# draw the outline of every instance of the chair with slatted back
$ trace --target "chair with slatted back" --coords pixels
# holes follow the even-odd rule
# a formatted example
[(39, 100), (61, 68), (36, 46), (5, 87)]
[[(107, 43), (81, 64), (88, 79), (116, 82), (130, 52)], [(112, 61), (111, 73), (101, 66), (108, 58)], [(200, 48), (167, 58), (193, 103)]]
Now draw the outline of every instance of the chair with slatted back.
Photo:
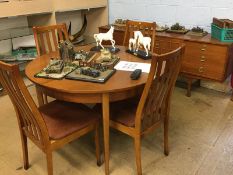
[[(47, 26), (41, 26), (33, 27), (34, 38), (35, 40), (37, 52), (38, 56), (45, 55), (43, 54), (48, 54), (53, 52), (58, 51), (58, 42), (62, 40), (69, 40), (66, 24), (62, 24)], [(48, 99), (46, 94), (42, 94), (44, 103), (48, 103)]]
[(145, 22), (135, 21), (127, 20), (126, 25), (125, 33), (123, 43), (124, 46), (128, 47), (130, 38), (134, 38), (134, 31), (141, 31), (144, 37), (151, 37), (151, 48), (154, 48), (155, 37), (156, 31), (156, 24), (155, 22), (151, 23), (149, 22)]
[(97, 164), (100, 165), (99, 135), (98, 131), (99, 123), (100, 116), (95, 112), (89, 108), (81, 104), (77, 104), (73, 103), (60, 101), (56, 100), (38, 108), (34, 102), (23, 81), (19, 73), (19, 69), (17, 65), (11, 65), (1, 62), (0, 63), (0, 80), (3, 86), (7, 91), (10, 98), (13, 104), (17, 116), (22, 145), (24, 165), (24, 169), (28, 169), (29, 167), (27, 139), (30, 139), (35, 144), (46, 154), (48, 175), (53, 175), (52, 152), (55, 150), (93, 130), (95, 131), (95, 140), (96, 150)]
[(184, 53), (184, 46), (183, 46), (169, 53), (161, 55), (157, 55), (153, 54), (152, 57), (151, 66), (147, 81), (141, 96), (139, 100), (127, 100), (116, 102), (110, 104), (110, 126), (134, 138), (135, 146), (135, 150), (137, 170), (137, 174), (140, 175), (142, 174), (141, 163), (141, 153), (140, 149), (141, 145), (141, 137), (149, 133), (158, 127), (163, 123), (164, 129), (164, 151), (165, 155), (169, 155), (168, 142), (168, 135), (169, 113), (171, 97), (173, 90), (179, 71), (181, 63)]
[(33, 27), (34, 38), (35, 40), (38, 56), (42, 56), (41, 55), (50, 53), (58, 50), (58, 42), (61, 40), (69, 40), (69, 36), (67, 30), (66, 24), (65, 23), (63, 24), (53, 25), (49, 26)]

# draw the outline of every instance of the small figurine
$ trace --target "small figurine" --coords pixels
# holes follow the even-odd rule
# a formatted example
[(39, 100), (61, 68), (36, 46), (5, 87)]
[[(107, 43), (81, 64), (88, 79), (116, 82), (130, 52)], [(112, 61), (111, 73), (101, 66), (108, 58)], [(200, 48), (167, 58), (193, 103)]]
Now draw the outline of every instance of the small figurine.
[(48, 74), (55, 73), (60, 74), (62, 71), (64, 67), (64, 63), (63, 60), (53, 59), (51, 59), (48, 66), (43, 70)]
[(75, 60), (87, 61), (89, 53), (84, 51), (85, 50), (81, 50), (75, 53)]
[(84, 67), (86, 68), (80, 68), (80, 74), (86, 75), (91, 77), (95, 78), (100, 76), (100, 71), (93, 69), (89, 67)]
[(140, 45), (144, 45), (143, 46), (146, 52), (146, 56), (150, 55), (149, 54), (148, 51), (150, 50), (151, 44), (151, 38), (149, 37), (144, 37), (142, 33), (140, 32), (142, 31), (134, 31), (134, 39), (137, 40), (137, 44), (136, 51), (137, 53), (140, 46)]
[(73, 61), (73, 60), (75, 57), (74, 45), (69, 41), (67, 40), (65, 41), (61, 40), (58, 46), (59, 51), (60, 55), (60, 58), (66, 62), (70, 62)]
[(112, 58), (110, 57), (112, 56), (110, 51), (107, 49), (101, 49), (101, 54), (99, 58), (95, 60), (98, 62), (107, 62), (111, 61)]
[(97, 47), (100, 46), (102, 47), (103, 50), (104, 48), (102, 44), (103, 39), (105, 41), (110, 40), (112, 44), (113, 49), (115, 49), (115, 40), (113, 38), (114, 27), (112, 25), (110, 29), (107, 33), (104, 33), (94, 34), (94, 37), (96, 41)]
[[(136, 43), (137, 39), (133, 38), (130, 38), (129, 41), (129, 50), (131, 51), (135, 51), (136, 49)], [(132, 47), (133, 45), (133, 49)]]
[(180, 25), (179, 23), (175, 23), (175, 24), (171, 26), (171, 30), (185, 30), (185, 27)]

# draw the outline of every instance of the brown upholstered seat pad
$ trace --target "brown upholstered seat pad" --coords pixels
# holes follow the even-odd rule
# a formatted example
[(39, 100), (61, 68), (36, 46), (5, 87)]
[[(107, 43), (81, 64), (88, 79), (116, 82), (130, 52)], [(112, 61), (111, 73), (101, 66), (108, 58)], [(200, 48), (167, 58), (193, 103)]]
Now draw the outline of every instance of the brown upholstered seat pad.
[[(133, 99), (129, 99), (115, 102), (111, 103), (110, 104), (110, 118), (111, 120), (122, 124), (129, 127), (134, 127), (135, 125), (135, 119), (136, 111), (139, 100), (138, 98), (131, 98)], [(97, 105), (95, 108), (96, 110), (101, 111), (100, 105)]]
[(74, 132), (82, 129), (86, 127), (91, 124), (93, 124), (99, 120), (100, 115), (89, 108), (82, 104), (78, 104), (67, 102), (65, 102), (56, 100), (43, 106), (39, 108), (40, 112), (41, 112), (48, 129), (49, 134), (50, 138), (55, 139), (60, 139)]
[(116, 122), (118, 122), (126, 126), (130, 127), (134, 127), (135, 125), (135, 120), (136, 112), (139, 100), (138, 98), (133, 98), (129, 99), (112, 103), (111, 103), (110, 107), (110, 111), (111, 119), (112, 120)]

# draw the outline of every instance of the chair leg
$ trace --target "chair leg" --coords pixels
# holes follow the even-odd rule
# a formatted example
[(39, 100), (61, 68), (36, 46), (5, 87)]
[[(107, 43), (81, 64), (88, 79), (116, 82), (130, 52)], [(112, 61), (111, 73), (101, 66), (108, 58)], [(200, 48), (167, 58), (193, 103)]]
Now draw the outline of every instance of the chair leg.
[(191, 97), (192, 81), (194, 80), (192, 78), (188, 78), (187, 87), (187, 94), (186, 95), (187, 97)]
[(168, 117), (165, 117), (164, 124), (164, 153), (167, 157), (169, 154), (169, 150), (168, 135), (168, 130), (169, 126)]
[(136, 159), (137, 173), (138, 175), (142, 175), (141, 159), (141, 138), (140, 136), (136, 136), (134, 139), (135, 145), (135, 153)]
[(43, 94), (44, 98), (44, 104), (48, 104), (48, 96), (45, 94)]
[(47, 163), (47, 167), (48, 175), (53, 175), (53, 167), (52, 156), (52, 152), (50, 151), (49, 150), (46, 154)]
[(23, 158), (24, 165), (24, 169), (26, 170), (30, 167), (29, 166), (28, 151), (27, 138), (23, 133), (21, 137), (22, 144)]
[(99, 124), (97, 124), (95, 130), (95, 145), (96, 153), (97, 165), (99, 166), (103, 165), (102, 164), (100, 156), (100, 145), (99, 130)]

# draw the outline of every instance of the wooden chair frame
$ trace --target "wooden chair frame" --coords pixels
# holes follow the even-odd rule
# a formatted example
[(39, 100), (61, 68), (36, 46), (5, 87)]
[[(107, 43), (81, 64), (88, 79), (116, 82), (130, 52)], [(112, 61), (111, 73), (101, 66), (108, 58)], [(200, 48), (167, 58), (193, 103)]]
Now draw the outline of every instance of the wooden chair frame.
[[(50, 53), (54, 51), (58, 51), (58, 41), (63, 40), (69, 40), (69, 36), (67, 30), (66, 24), (64, 23), (62, 24), (48, 26), (34, 27), (33, 26), (34, 40), (35, 38), (36, 47), (38, 55), (39, 56)], [(56, 50), (53, 50), (53, 46), (54, 48)]]
[(60, 148), (64, 145), (76, 139), (93, 130), (95, 131), (95, 140), (96, 150), (97, 164), (100, 165), (101, 163), (100, 158), (99, 135), (99, 122), (94, 123), (65, 137), (57, 140), (50, 139), (46, 124), (41, 114), (26, 87), (20, 75), (18, 65), (11, 65), (1, 62), (0, 63), (0, 80), (3, 86), (7, 91), (12, 102), (17, 115), (18, 124), (21, 138), (22, 147), (23, 155), (23, 159), (24, 169), (28, 170), (29, 166), (27, 138), (28, 138), (35, 144), (44, 152), (46, 156), (47, 162), (48, 175), (53, 175), (52, 152), (53, 151)]
[[(137, 108), (135, 116), (135, 127), (130, 127), (115, 121), (111, 120), (110, 122), (110, 126), (134, 138), (137, 170), (137, 174), (140, 175), (142, 174), (141, 161), (141, 138), (149, 133), (153, 131), (157, 128), (163, 123), (164, 129), (164, 154), (167, 155), (169, 154), (168, 136), (169, 121), (169, 117), (170, 105), (171, 97), (180, 68), (182, 59), (183, 59), (185, 47), (183, 46), (171, 52), (161, 55), (153, 54), (151, 64), (150, 72), (139, 102)], [(159, 96), (155, 99), (152, 99), (152, 91), (154, 94), (154, 96)], [(149, 123), (144, 124), (147, 117), (148, 116)], [(156, 89), (152, 89), (154, 85)], [(163, 64), (166, 62), (165, 67)], [(165, 90), (159, 90), (163, 88)], [(158, 118), (153, 121), (154, 118)]]
[[(62, 40), (69, 40), (69, 36), (67, 30), (66, 24), (65, 23), (61, 24), (48, 26), (41, 26), (33, 27), (34, 38), (35, 40), (38, 57), (39, 56), (46, 54), (47, 54), (58, 51), (58, 42)], [(44, 105), (48, 103), (48, 99), (46, 94), (42, 94), (43, 101)]]
[(123, 42), (123, 46), (124, 46), (128, 47), (129, 41), (130, 38), (133, 37), (133, 32), (136, 31), (141, 31), (144, 36), (152, 37), (151, 38), (151, 51), (153, 50), (155, 41), (156, 31), (156, 24), (155, 22), (151, 23), (149, 22), (145, 22), (137, 21), (127, 20), (126, 24), (126, 28)]

